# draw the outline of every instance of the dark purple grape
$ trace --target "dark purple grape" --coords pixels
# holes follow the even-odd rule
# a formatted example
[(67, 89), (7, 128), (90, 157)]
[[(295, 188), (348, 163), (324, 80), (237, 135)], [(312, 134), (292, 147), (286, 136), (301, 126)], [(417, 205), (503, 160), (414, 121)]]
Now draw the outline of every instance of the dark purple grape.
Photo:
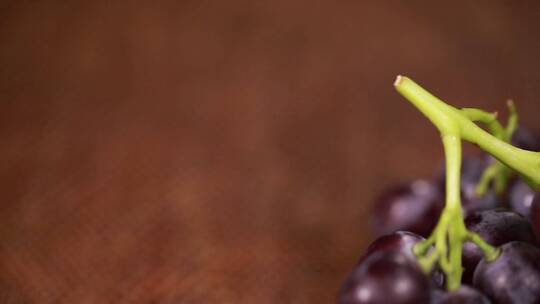
[[(486, 192), (482, 197), (477, 197), (475, 190), (478, 183), (484, 171), (494, 160), (492, 158), (484, 156), (469, 156), (462, 159), (461, 172), (461, 178), (460, 182), (461, 186), (461, 194), (462, 204), (465, 215), (469, 214), (476, 211), (487, 210), (495, 208), (501, 204), (501, 198), (495, 193), (491, 187)], [(444, 169), (439, 178), (439, 183), (438, 183), (442, 193), (445, 193), (445, 171)]]
[(511, 144), (519, 148), (531, 151), (540, 151), (540, 137), (536, 134), (529, 130), (521, 127), (519, 127), (514, 133), (511, 140)]
[(447, 292), (440, 290), (436, 289), (432, 291), (431, 304), (490, 304), (491, 302), (487, 297), (477, 290), (471, 287), (462, 284), (458, 290), (451, 292)]
[[(514, 212), (502, 209), (495, 209), (473, 213), (465, 218), (465, 224), (468, 230), (476, 233), (485, 241), (493, 246), (499, 246), (512, 241), (520, 241), (532, 243), (536, 243), (536, 238), (529, 221), (522, 216)], [(483, 254), (479, 248), (474, 244), (470, 242), (466, 242), (463, 246), (463, 264), (464, 268), (463, 278), (463, 282), (468, 284), (472, 282), (474, 271), (479, 261), (483, 258)]]
[(531, 212), (530, 219), (534, 230), (537, 236), (540, 236), (540, 191), (536, 192), (533, 198), (531, 205)]
[(418, 304), (429, 303), (430, 299), (430, 283), (427, 277), (408, 257), (400, 253), (394, 252), (376, 252), (369, 256), (350, 273), (343, 284), (338, 296), (337, 304), (376, 304), (380, 303), (409, 304)]
[[(395, 252), (400, 253), (409, 258), (412, 262), (416, 263), (416, 258), (412, 250), (415, 244), (426, 239), (421, 236), (407, 231), (399, 231), (386, 235), (380, 237), (370, 244), (364, 255), (359, 262), (360, 263), (373, 254), (379, 252)], [(434, 271), (431, 276), (431, 281), (435, 287), (442, 287), (444, 283), (444, 275), (439, 271)]]
[(522, 215), (527, 218), (530, 218), (531, 212), (532, 203), (534, 196), (534, 192), (522, 179), (518, 179), (513, 182), (508, 191), (509, 192), (508, 197), (509, 203), (509, 207), (514, 211)]
[(487, 262), (483, 259), (478, 265), (474, 274), (474, 286), (481, 291), (495, 303), (502, 304), (516, 303), (523, 304), (535, 304), (540, 303), (540, 249), (528, 243), (515, 241), (506, 244), (501, 247), (501, 254), (494, 262)]
[(428, 236), (436, 224), (443, 207), (443, 199), (437, 187), (431, 182), (424, 180), (417, 180), (410, 183), (395, 186), (389, 189), (376, 199), (374, 208), (373, 219), (374, 232), (378, 236), (388, 234), (400, 230), (404, 230), (413, 232), (423, 236)]
[(463, 157), (462, 161), (461, 172), (461, 177), (462, 181), (465, 181), (469, 183), (476, 183), (480, 178), (486, 168), (491, 164), (493, 160), (483, 154), (479, 154), (481, 155)]
[(415, 255), (413, 254), (412, 249), (416, 243), (423, 241), (425, 238), (417, 234), (411, 232), (405, 231), (398, 231), (391, 234), (385, 235), (378, 238), (373, 242), (369, 246), (366, 251), (364, 258), (365, 258), (376, 252), (385, 251), (395, 251), (403, 254), (410, 258), (411, 260), (415, 261), (416, 259)]

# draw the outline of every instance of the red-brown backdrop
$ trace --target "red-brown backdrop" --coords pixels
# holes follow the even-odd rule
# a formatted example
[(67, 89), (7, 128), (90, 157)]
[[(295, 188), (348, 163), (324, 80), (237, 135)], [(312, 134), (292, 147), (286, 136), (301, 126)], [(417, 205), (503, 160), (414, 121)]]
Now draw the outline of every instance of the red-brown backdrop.
[(340, 282), (370, 240), (368, 213), (373, 196), (391, 182), (432, 175), (443, 155), (436, 130), (391, 88), (395, 75), (408, 74), (454, 105), (503, 111), (506, 97), (517, 100), (523, 123), (540, 132), (540, 98), (540, 7), (536, 1), (469, 1), (432, 4), (425, 1), (234, 1), (3, 1), (0, 5), (0, 197), (0, 302), (5, 303), (332, 303)]

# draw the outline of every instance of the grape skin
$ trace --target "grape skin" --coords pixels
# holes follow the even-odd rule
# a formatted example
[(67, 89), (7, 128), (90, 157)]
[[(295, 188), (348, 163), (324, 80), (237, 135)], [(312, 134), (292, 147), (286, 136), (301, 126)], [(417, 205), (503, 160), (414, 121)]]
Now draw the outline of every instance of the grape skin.
[(519, 179), (513, 182), (508, 192), (509, 192), (508, 198), (509, 202), (509, 207), (514, 211), (522, 215), (527, 218), (530, 218), (531, 216), (532, 203), (534, 198), (534, 192), (523, 180)]
[(533, 228), (537, 236), (540, 236), (540, 192), (537, 192), (534, 196), (534, 197), (531, 204), (531, 212), (530, 219), (533, 226)]
[(540, 303), (540, 249), (530, 244), (523, 242), (514, 241), (506, 244), (501, 247), (502, 253), (494, 262), (487, 262), (483, 259), (476, 268), (474, 275), (474, 287), (480, 290), (485, 294), (496, 304), (531, 304)]
[[(536, 238), (529, 221), (522, 216), (514, 212), (503, 209), (495, 209), (472, 213), (465, 220), (465, 224), (468, 230), (478, 234), (485, 241), (493, 246), (499, 246), (512, 241), (520, 241), (532, 243), (536, 243)], [(465, 269), (462, 281), (468, 284), (472, 283), (473, 274), (477, 264), (483, 258), (483, 254), (479, 248), (473, 243), (468, 242), (464, 244), (462, 253), (463, 257), (463, 265)]]
[(530, 130), (522, 127), (519, 127), (514, 133), (511, 140), (511, 144), (519, 148), (531, 151), (540, 151), (540, 137), (534, 133)]
[(466, 285), (462, 285), (458, 290), (451, 292), (447, 292), (440, 290), (433, 290), (430, 304), (490, 304), (491, 302), (487, 297), (477, 290), (473, 288)]
[[(360, 263), (373, 254), (379, 252), (398, 252), (409, 258), (411, 262), (416, 263), (416, 257), (412, 251), (415, 244), (426, 239), (421, 236), (408, 231), (398, 231), (391, 234), (385, 235), (378, 238), (373, 242), (372, 242), (358, 263)], [(442, 288), (444, 284), (444, 276), (440, 271), (436, 270), (431, 275), (431, 281), (434, 287)]]
[(386, 252), (383, 251), (374, 253), (365, 259), (362, 263), (358, 264), (348, 276), (343, 284), (338, 296), (337, 304), (384, 304), (388, 303), (401, 304), (428, 304), (430, 301), (430, 283), (428, 278), (420, 269), (416, 264), (411, 262), (409, 258), (403, 254), (394, 251)]
[(405, 230), (427, 237), (436, 224), (443, 207), (443, 198), (441, 194), (434, 183), (424, 180), (417, 180), (406, 184), (397, 185), (389, 188), (376, 199), (372, 218), (374, 231), (376, 236), (388, 234), (400, 230)]

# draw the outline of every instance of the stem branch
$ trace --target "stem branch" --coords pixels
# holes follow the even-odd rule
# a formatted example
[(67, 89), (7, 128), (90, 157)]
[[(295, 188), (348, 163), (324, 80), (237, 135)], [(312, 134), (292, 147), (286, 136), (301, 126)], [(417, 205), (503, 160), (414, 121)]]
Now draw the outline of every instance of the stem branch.
[[(529, 184), (535, 190), (540, 190), (540, 152), (534, 152), (520, 149), (515, 147), (504, 141), (493, 136), (479, 127), (472, 121), (461, 111), (449, 105), (437, 98), (410, 79), (399, 75), (394, 84), (398, 92), (414, 105), (444, 134), (447, 128), (457, 128), (462, 139), (478, 145), (482, 149), (496, 158), (507, 166), (519, 173)], [(512, 113), (513, 104), (509, 103), (510, 109)]]
[[(447, 289), (452, 291), (459, 288), (463, 271), (462, 264), (462, 250), (464, 241), (472, 241), (480, 247), (488, 261), (495, 259), (499, 254), (498, 250), (484, 241), (476, 234), (467, 231), (464, 221), (460, 198), (460, 186), (462, 149), (461, 144), (462, 139), (477, 144), (483, 149), (511, 168), (523, 175), (537, 190), (540, 185), (540, 153), (527, 151), (516, 148), (507, 143), (517, 123), (517, 116), (511, 115), (506, 131), (496, 120), (496, 115), (488, 113), (478, 109), (465, 109), (459, 110), (445, 103), (424, 89), (408, 78), (399, 76), (394, 85), (398, 91), (424, 114), (437, 128), (441, 134), (446, 160), (446, 205), (435, 229), (427, 240), (416, 245), (412, 251), (418, 256), (419, 262), (424, 271), (429, 272), (438, 258), (440, 267), (446, 276)], [(476, 125), (474, 121), (484, 122), (495, 136), (491, 135)], [(498, 167), (493, 167), (491, 171), (486, 172), (485, 185), (495, 173)], [(509, 103), (510, 112), (515, 112), (514, 104)], [(428, 250), (433, 243), (435, 252)]]

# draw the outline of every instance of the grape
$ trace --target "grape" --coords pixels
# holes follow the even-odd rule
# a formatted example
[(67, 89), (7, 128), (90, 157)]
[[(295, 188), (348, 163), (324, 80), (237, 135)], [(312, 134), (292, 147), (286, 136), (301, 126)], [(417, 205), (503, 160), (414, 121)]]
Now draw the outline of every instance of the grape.
[(434, 184), (425, 180), (417, 180), (410, 183), (398, 185), (389, 189), (376, 199), (374, 208), (373, 219), (373, 227), (376, 235), (382, 235), (391, 233), (400, 230), (404, 230), (413, 232), (426, 237), (434, 227), (437, 221), (443, 207), (443, 199), (440, 192)]
[(491, 162), (489, 158), (482, 154), (477, 156), (467, 156), (462, 159), (461, 172), (461, 177), (462, 181), (465, 181), (471, 183), (476, 183), (480, 178), (483, 172)]
[(446, 292), (441, 290), (435, 289), (432, 293), (431, 300), (430, 304), (490, 304), (491, 302), (489, 299), (477, 290), (471, 287), (463, 285), (457, 290), (452, 292)]
[(480, 262), (474, 274), (474, 286), (480, 290), (490, 298), (494, 303), (507, 304), (512, 303), (527, 304), (540, 303), (540, 249), (530, 244), (516, 241), (505, 244), (501, 248), (501, 254), (494, 262), (487, 262), (483, 260)]
[(364, 257), (365, 258), (372, 254), (376, 252), (383, 251), (396, 251), (401, 253), (408, 257), (415, 262), (416, 258), (414, 254), (413, 255), (412, 249), (416, 243), (417, 243), (426, 239), (421, 236), (411, 232), (405, 231), (398, 231), (391, 234), (385, 235), (378, 238), (369, 246)]
[(531, 212), (530, 219), (533, 226), (534, 231), (535, 231), (537, 236), (540, 236), (540, 192), (537, 192), (534, 196), (531, 205)]
[(511, 140), (511, 144), (519, 148), (531, 151), (540, 151), (540, 137), (531, 131), (525, 128), (519, 127), (514, 133)]
[[(495, 209), (473, 213), (465, 218), (465, 224), (467, 229), (478, 234), (485, 241), (493, 246), (499, 246), (512, 241), (520, 241), (532, 243), (536, 243), (536, 238), (529, 222), (522, 216), (514, 212), (501, 209)], [(471, 283), (476, 266), (483, 257), (481, 250), (474, 244), (470, 242), (466, 242), (463, 246), (463, 265), (465, 269), (463, 275), (463, 282), (467, 283)]]
[(531, 212), (532, 203), (534, 196), (534, 192), (523, 180), (519, 179), (513, 182), (509, 190), (509, 207), (514, 211), (522, 215), (527, 218), (530, 218)]
[[(360, 259), (360, 263), (373, 254), (379, 252), (395, 252), (400, 253), (409, 258), (412, 262), (416, 263), (416, 257), (412, 250), (415, 244), (426, 239), (421, 236), (407, 231), (399, 231), (386, 235), (380, 237), (371, 243), (363, 257)], [(442, 287), (444, 283), (444, 275), (439, 271), (434, 271), (431, 277), (431, 280), (434, 286), (438, 287)]]
[(409, 304), (418, 304), (429, 303), (430, 299), (430, 283), (427, 277), (406, 255), (396, 252), (376, 252), (369, 256), (350, 273), (343, 284), (338, 296), (337, 304), (376, 304), (380, 303)]
[[(501, 200), (493, 190), (490, 187), (482, 197), (477, 196), (475, 191), (478, 183), (484, 171), (494, 160), (491, 158), (483, 156), (478, 156), (474, 157), (471, 156), (462, 158), (460, 187), (463, 210), (466, 215), (476, 211), (487, 210), (492, 209), (501, 204)], [(445, 182), (446, 178), (444, 169), (439, 178), (439, 186), (441, 191), (445, 194)]]

